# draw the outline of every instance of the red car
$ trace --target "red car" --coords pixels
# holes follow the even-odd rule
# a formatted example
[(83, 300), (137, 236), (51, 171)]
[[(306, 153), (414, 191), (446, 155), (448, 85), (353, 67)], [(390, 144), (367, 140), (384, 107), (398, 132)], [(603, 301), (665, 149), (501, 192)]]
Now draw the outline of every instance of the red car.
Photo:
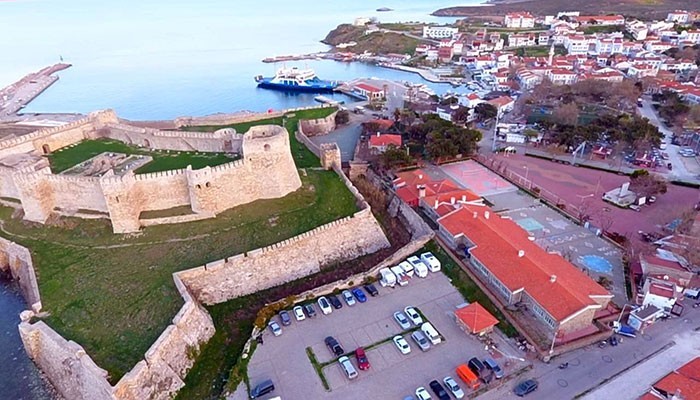
[(362, 370), (367, 370), (370, 368), (370, 364), (368, 359), (363, 348), (357, 348), (355, 352), (356, 357), (359, 369)]

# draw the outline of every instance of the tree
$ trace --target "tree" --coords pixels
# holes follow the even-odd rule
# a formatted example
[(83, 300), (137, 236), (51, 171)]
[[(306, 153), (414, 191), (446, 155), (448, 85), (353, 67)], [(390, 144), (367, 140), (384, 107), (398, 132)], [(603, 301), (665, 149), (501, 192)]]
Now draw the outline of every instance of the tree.
[(553, 111), (552, 118), (553, 122), (560, 125), (577, 125), (580, 111), (578, 106), (574, 103), (569, 103), (557, 106)]
[(498, 114), (498, 109), (490, 103), (483, 102), (485, 103), (480, 103), (475, 106), (475, 112), (478, 116), (481, 121), (483, 121), (495, 118)]
[(382, 166), (386, 169), (392, 169), (396, 167), (401, 166), (407, 165), (411, 163), (411, 157), (407, 153), (405, 149), (399, 148), (393, 144), (389, 145), (385, 152), (381, 154), (380, 159)]
[(663, 178), (656, 174), (652, 174), (648, 171), (643, 169), (635, 170), (630, 176), (630, 190), (636, 193), (641, 197), (646, 197), (666, 193), (667, 189), (667, 183)]
[(405, 126), (411, 126), (415, 122), (417, 118), (415, 112), (411, 111), (413, 110), (404, 109), (401, 112), (401, 118), (400, 116), (401, 123)]
[(395, 108), (393, 114), (394, 120), (397, 124), (398, 123), (401, 117), (401, 111), (399, 108)]
[(465, 124), (468, 120), (470, 116), (470, 113), (471, 109), (467, 107), (459, 107), (454, 113), (453, 115), (454, 121), (460, 123)]
[(349, 118), (350, 116), (348, 111), (346, 110), (341, 110), (336, 113), (335, 121), (336, 125), (343, 125), (348, 123), (349, 122)]

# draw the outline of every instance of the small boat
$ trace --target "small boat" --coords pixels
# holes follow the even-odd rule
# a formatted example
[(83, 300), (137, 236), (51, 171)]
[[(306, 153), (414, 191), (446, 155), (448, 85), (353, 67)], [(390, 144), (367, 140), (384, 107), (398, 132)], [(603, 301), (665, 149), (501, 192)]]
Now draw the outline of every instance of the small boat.
[(377, 12), (388, 12), (393, 11), (393, 9), (386, 7), (381, 7), (376, 9)]
[(311, 69), (300, 70), (296, 67), (279, 69), (274, 77), (270, 78), (266, 78), (261, 75), (256, 76), (255, 80), (260, 88), (286, 91), (309, 92), (316, 93), (333, 92), (338, 86), (340, 82), (332, 81), (322, 80), (316, 76), (315, 72)]

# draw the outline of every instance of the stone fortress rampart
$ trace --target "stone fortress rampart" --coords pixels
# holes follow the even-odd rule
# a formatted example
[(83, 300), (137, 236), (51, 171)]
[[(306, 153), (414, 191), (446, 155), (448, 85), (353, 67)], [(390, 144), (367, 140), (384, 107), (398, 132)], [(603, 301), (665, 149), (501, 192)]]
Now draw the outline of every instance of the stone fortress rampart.
[[(79, 344), (65, 339), (43, 322), (30, 322), (36, 310), (23, 312), (19, 329), (26, 351), (48, 377), (62, 396), (72, 399), (111, 400), (170, 399), (184, 386), (184, 379), (192, 366), (201, 345), (213, 336), (215, 329), (211, 318), (201, 304), (215, 304), (289, 282), (317, 272), (322, 268), (365, 255), (390, 246), (389, 242), (366, 201), (336, 164), (332, 167), (355, 197), (359, 210), (351, 216), (335, 221), (275, 244), (173, 274), (175, 284), (184, 301), (184, 305), (141, 360), (113, 386), (109, 383), (107, 372), (94, 363)], [(0, 260), (9, 260), (12, 256), (3, 256), (4, 248), (23, 254), (21, 246), (0, 242)], [(30, 261), (17, 264), (33, 272), (33, 267)]]
[[(33, 167), (13, 168), (5, 166), (0, 167), (0, 197), (19, 200), (26, 220), (44, 223), (54, 211), (77, 216), (85, 212), (98, 213), (110, 219), (115, 233), (137, 232), (142, 225), (213, 217), (224, 210), (260, 199), (283, 197), (302, 186), (290, 150), (289, 137), (285, 128), (270, 125), (253, 127), (242, 135), (229, 128), (210, 133), (167, 131), (130, 126), (119, 120), (112, 110), (91, 113), (88, 117), (63, 126), (42, 129), (23, 136), (0, 141), (0, 159), (20, 154), (46, 154), (86, 139), (109, 138), (148, 148), (181, 151), (222, 152), (240, 153), (243, 158), (226, 164), (194, 170), (190, 168), (137, 175), (131, 171), (121, 176), (114, 175), (111, 171), (99, 177), (61, 175), (53, 174), (46, 163), (37, 163)], [(193, 215), (174, 219), (162, 218), (155, 221), (140, 221), (140, 214), (145, 211), (164, 210), (190, 205)]]

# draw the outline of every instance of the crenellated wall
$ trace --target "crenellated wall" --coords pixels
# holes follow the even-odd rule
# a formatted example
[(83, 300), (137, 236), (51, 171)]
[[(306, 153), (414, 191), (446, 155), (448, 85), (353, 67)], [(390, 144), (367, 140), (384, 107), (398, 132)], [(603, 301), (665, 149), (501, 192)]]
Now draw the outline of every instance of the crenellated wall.
[(300, 127), (303, 131), (306, 136), (315, 136), (326, 135), (332, 131), (336, 128), (336, 124), (335, 119), (336, 119), (337, 111), (326, 117), (312, 120), (299, 120)]
[[(197, 170), (191, 168), (146, 174), (135, 174), (131, 171), (125, 175), (116, 176), (111, 170), (101, 177), (54, 175), (49, 168), (19, 170), (0, 166), (0, 196), (20, 200), (26, 220), (45, 223), (51, 214), (60, 210), (61, 214), (81, 216), (81, 211), (108, 213), (115, 233), (135, 232), (141, 228), (140, 215), (142, 211), (163, 210), (190, 205), (194, 214), (183, 219), (190, 220), (212, 217), (225, 210), (257, 200), (282, 197), (301, 187), (301, 182), (291, 154), (289, 136), (285, 128), (269, 125), (252, 127), (246, 134), (239, 134), (230, 128), (208, 133), (165, 131), (130, 126), (120, 123), (113, 111), (107, 110), (61, 127), (44, 129), (21, 137), (0, 142), (0, 151), (17, 152), (27, 147), (27, 152), (50, 151), (90, 138), (106, 137), (141, 146), (160, 149), (242, 153), (244, 159), (213, 167), (207, 167)], [(149, 221), (150, 225), (171, 220), (156, 219)]]

